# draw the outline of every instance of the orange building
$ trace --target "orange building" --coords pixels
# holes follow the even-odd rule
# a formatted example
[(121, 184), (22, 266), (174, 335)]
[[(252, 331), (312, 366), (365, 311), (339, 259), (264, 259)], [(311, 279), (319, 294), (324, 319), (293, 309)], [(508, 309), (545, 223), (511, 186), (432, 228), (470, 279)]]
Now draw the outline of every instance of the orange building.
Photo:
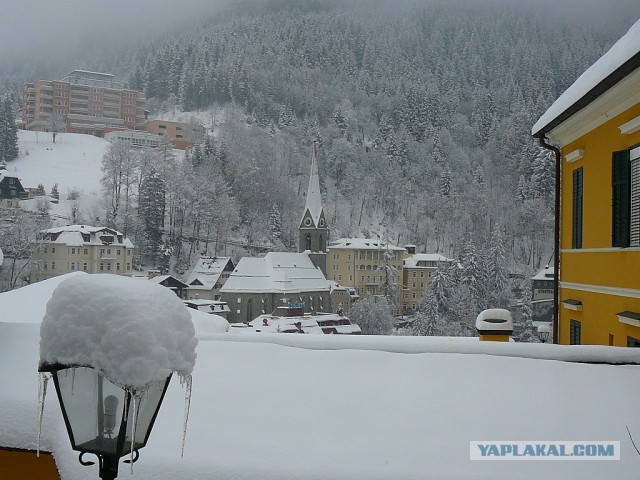
[(146, 99), (144, 93), (129, 89), (124, 83), (116, 81), (112, 74), (75, 70), (58, 80), (53, 81), (43, 80), (32, 83), (26, 83), (23, 88), (22, 122), (26, 130), (90, 134), (103, 138), (105, 131), (117, 129), (144, 129)]
[(197, 124), (185, 123), (162, 120), (151, 120), (145, 124), (146, 131), (153, 134), (166, 136), (170, 138), (175, 148), (181, 149), (185, 149), (195, 144), (201, 143), (204, 139), (205, 133), (205, 128), (201, 125)]

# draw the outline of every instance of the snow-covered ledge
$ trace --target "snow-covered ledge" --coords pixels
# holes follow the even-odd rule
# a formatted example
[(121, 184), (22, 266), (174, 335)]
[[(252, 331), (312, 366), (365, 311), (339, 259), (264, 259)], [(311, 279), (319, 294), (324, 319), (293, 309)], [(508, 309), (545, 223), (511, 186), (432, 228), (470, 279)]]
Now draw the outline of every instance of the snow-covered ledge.
[(565, 157), (566, 162), (571, 163), (583, 158), (585, 151), (584, 149), (578, 149), (566, 154)]
[(640, 327), (640, 313), (628, 311), (618, 312), (617, 315), (619, 322), (623, 323), (637, 327)]
[(562, 301), (563, 307), (570, 310), (578, 311), (582, 311), (583, 309), (583, 305), (581, 301), (573, 299), (567, 299)]
[(640, 116), (638, 116), (630, 121), (618, 127), (622, 134), (626, 135), (634, 133), (640, 130)]

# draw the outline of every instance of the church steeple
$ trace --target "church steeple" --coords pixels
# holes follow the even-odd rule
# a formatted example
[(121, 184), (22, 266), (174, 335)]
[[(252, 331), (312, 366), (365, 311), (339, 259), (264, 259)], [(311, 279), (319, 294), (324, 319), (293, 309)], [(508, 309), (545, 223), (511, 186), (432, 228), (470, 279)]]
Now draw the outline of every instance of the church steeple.
[(329, 232), (323, 208), (321, 195), (317, 161), (317, 144), (315, 140), (312, 145), (311, 168), (304, 212), (299, 227), (299, 252), (310, 252), (310, 256), (314, 264), (320, 267), (326, 276), (326, 254)]

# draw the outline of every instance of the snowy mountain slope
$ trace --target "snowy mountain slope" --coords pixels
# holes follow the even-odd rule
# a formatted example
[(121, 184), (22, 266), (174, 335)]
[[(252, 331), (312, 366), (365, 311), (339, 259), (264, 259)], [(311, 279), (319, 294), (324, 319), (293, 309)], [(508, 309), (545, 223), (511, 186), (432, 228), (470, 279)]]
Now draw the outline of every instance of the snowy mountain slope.
[(66, 196), (69, 191), (76, 190), (81, 194), (89, 194), (100, 191), (101, 163), (105, 150), (109, 144), (107, 140), (88, 135), (78, 134), (58, 134), (55, 145), (49, 133), (26, 131), (18, 131), (20, 156), (8, 164), (8, 171), (20, 178), (24, 187), (37, 187), (41, 182), (48, 193), (56, 182), (61, 198)]

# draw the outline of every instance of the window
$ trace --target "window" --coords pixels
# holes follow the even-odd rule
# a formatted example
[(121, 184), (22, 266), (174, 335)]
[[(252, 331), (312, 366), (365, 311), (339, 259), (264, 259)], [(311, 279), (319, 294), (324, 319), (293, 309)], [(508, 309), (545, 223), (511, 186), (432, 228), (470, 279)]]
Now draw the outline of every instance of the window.
[(100, 271), (104, 271), (104, 263), (100, 263)]
[(73, 271), (75, 270), (75, 262), (71, 262), (71, 265), (70, 270)]
[(577, 249), (582, 248), (583, 213), (583, 168), (581, 167), (573, 171), (573, 219), (572, 242), (572, 248)]
[(581, 322), (574, 320), (570, 320), (570, 345), (581, 345)]
[(110, 271), (111, 271), (111, 264), (109, 263), (107, 263), (107, 270)]
[(119, 271), (120, 269), (120, 263), (117, 263), (116, 266), (116, 270)]
[(87, 248), (84, 249), (84, 254), (87, 255), (89, 255), (89, 249)]
[[(305, 250), (311, 250), (311, 236), (307, 234), (305, 237)], [(311, 221), (308, 219), (307, 219), (307, 220)]]
[(55, 262), (52, 262), (51, 265), (51, 269), (54, 270), (55, 270)]
[(87, 271), (88, 270), (88, 266), (86, 262), (84, 263), (83, 264), (83, 271)]
[(56, 251), (55, 247), (52, 247), (51, 252), (52, 254), (56, 253)]
[(629, 347), (640, 348), (640, 340), (637, 339), (629, 336), (627, 339), (627, 346)]
[(613, 153), (612, 168), (612, 246), (617, 247), (640, 246), (640, 146), (629, 150), (618, 151)]
[(127, 271), (131, 270), (131, 264), (129, 263), (125, 264), (127, 265), (126, 270), (127, 268)]

